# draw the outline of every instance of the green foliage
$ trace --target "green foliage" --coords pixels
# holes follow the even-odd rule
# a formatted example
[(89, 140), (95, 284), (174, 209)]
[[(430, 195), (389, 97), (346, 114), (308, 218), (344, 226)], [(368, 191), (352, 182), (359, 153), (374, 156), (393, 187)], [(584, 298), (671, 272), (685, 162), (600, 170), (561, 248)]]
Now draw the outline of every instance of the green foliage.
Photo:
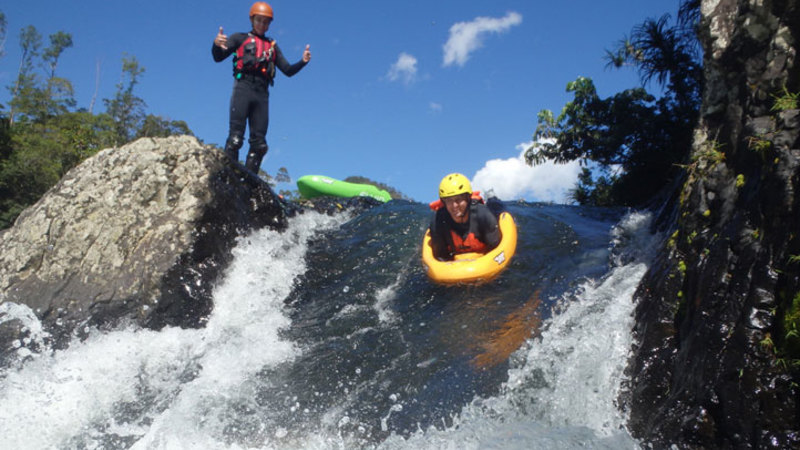
[[(0, 112), (0, 229), (9, 227), (23, 210), (34, 203), (68, 171), (102, 149), (121, 145), (141, 136), (162, 137), (179, 134), (193, 135), (186, 122), (166, 119), (144, 112), (144, 101), (134, 94), (134, 89), (144, 71), (134, 57), (123, 56), (122, 76), (114, 98), (106, 101), (107, 113), (95, 114), (81, 110), (76, 111), (71, 81), (56, 76), (58, 63), (65, 50), (73, 46), (71, 35), (60, 31), (49, 36), (49, 46), (42, 50), (42, 38), (34, 26), (26, 26), (20, 33), (21, 60), (17, 76), (8, 88), (11, 95), (8, 112), (4, 115)], [(5, 35), (5, 17), (0, 11), (0, 43)]]
[(48, 67), (50, 71), (49, 78), (55, 77), (55, 73), (59, 58), (65, 49), (72, 47), (73, 43), (71, 35), (62, 31), (60, 31), (49, 36), (51, 46), (47, 48), (42, 56), (43, 61)]
[[(595, 162), (608, 172), (616, 167), (620, 169), (615, 177), (599, 181), (595, 187), (605, 191), (594, 196), (575, 196), (580, 204), (602, 204), (581, 202), (603, 199), (603, 204), (639, 205), (649, 199), (679, 172), (675, 164), (685, 158), (690, 148), (691, 136), (691, 126), (685, 118), (678, 120), (666, 100), (657, 101), (642, 88), (630, 89), (606, 99), (601, 99), (597, 94), (593, 82), (589, 79), (582, 77), (568, 84), (567, 90), (574, 93), (574, 100), (566, 104), (557, 119), (553, 122), (541, 121), (533, 138), (539, 145), (528, 149), (525, 156), (528, 164), (540, 164), (547, 160), (557, 163), (565, 163), (576, 160)], [(585, 188), (589, 185), (584, 178), (578, 182)], [(548, 136), (557, 136), (554, 141), (544, 140)]]
[(748, 148), (762, 155), (762, 159), (766, 152), (772, 148), (773, 144), (770, 140), (767, 139), (762, 136), (751, 136), (747, 138), (748, 144)]
[(291, 182), (291, 178), (289, 175), (288, 170), (284, 167), (280, 167), (277, 172), (275, 178), (276, 183), (286, 183)]
[(71, 35), (62, 31), (59, 31), (49, 36), (50, 42), (50, 46), (45, 49), (42, 55), (42, 59), (49, 71), (46, 75), (46, 83), (44, 87), (44, 93), (39, 95), (43, 98), (41, 109), (37, 114), (41, 122), (44, 118), (66, 113), (69, 109), (74, 107), (76, 103), (73, 97), (74, 92), (72, 84), (69, 80), (56, 76), (56, 69), (60, 58), (65, 50), (72, 47), (73, 43)]
[(716, 141), (711, 140), (706, 142), (699, 146), (698, 150), (691, 155), (691, 164), (680, 166), (686, 168), (689, 174), (689, 180), (706, 177), (714, 167), (726, 159), (725, 153), (722, 150), (722, 146)]
[(572, 201), (578, 204), (583, 205), (609, 206), (613, 205), (612, 187), (617, 178), (613, 175), (608, 178), (602, 175), (595, 180), (590, 169), (584, 167), (578, 177), (578, 181), (575, 187), (569, 191), (568, 196)]
[(110, 147), (113, 139), (113, 124), (108, 114), (95, 115), (85, 112), (72, 112), (56, 116), (44, 124), (29, 122), (20, 122), (9, 128), (8, 145), (3, 154), (7, 156), (0, 160), (0, 228), (8, 228), (22, 210), (36, 201), (69, 170), (102, 148)]
[(763, 351), (774, 352), (774, 346), (775, 348), (774, 342), (771, 337), (771, 335), (769, 332), (765, 333), (765, 337), (760, 341), (760, 345)]
[(135, 135), (135, 139), (143, 137), (166, 137), (176, 135), (193, 135), (185, 121), (177, 121), (166, 119), (156, 115), (148, 114), (144, 118), (140, 126)]
[[(65, 113), (76, 104), (73, 98), (73, 87), (69, 80), (56, 76), (56, 71), (59, 60), (65, 50), (72, 47), (72, 38), (70, 34), (60, 31), (49, 36), (50, 45), (41, 52), (41, 36), (33, 26), (28, 26), (22, 30), (20, 37), (20, 44), (22, 51), (22, 56), (16, 81), (9, 89), (12, 95), (9, 104), (11, 108), (10, 117), (12, 123), (18, 120), (40, 123), (44, 123), (48, 118)], [(36, 73), (36, 59), (41, 59), (41, 66), (46, 69), (44, 73)]]
[[(702, 68), (695, 33), (685, 23), (697, 20), (698, 3), (686, 1), (681, 8), (681, 24), (668, 28), (668, 16), (646, 22), (634, 29), (632, 36), (623, 40), (616, 51), (607, 53), (612, 67), (631, 66), (637, 68), (644, 86), (655, 80), (666, 91), (658, 100), (643, 88), (630, 89), (606, 98), (600, 98), (591, 79), (580, 77), (567, 84), (567, 91), (573, 93), (574, 99), (565, 105), (557, 118), (549, 111), (539, 112), (537, 127), (533, 137), (536, 144), (527, 150), (525, 156), (529, 164), (540, 164), (546, 161), (565, 163), (577, 160), (598, 163), (604, 171), (615, 171), (615, 177), (591, 184), (584, 175), (572, 195), (579, 203), (590, 204), (601, 199), (612, 204), (639, 206), (650, 199), (680, 174), (680, 166), (688, 157), (691, 148), (692, 132), (700, 108), (702, 85)], [(597, 195), (589, 195), (592, 189), (603, 190)]]
[(775, 112), (788, 111), (786, 110), (798, 109), (798, 98), (800, 95), (798, 92), (794, 93), (789, 92), (785, 85), (783, 88), (783, 94), (779, 96), (773, 95), (775, 101), (771, 110)]
[(667, 242), (668, 248), (673, 249), (677, 248), (676, 247), (677, 240), (679, 236), (680, 232), (679, 230), (675, 230), (671, 235)]
[(14, 84), (8, 88), (11, 94), (9, 120), (12, 125), (19, 111), (31, 111), (35, 109), (36, 99), (36, 91), (37, 77), (34, 71), (34, 61), (38, 57), (41, 46), (41, 36), (34, 26), (27, 26), (20, 31), (20, 45), (21, 53), (20, 64)]
[(273, 188), (279, 183), (286, 183), (292, 181), (288, 171), (285, 167), (280, 167), (274, 177), (270, 175), (266, 172), (260, 169), (259, 170), (259, 176), (269, 185)]
[(9, 120), (1, 115), (0, 116), (0, 162), (4, 161), (10, 156), (12, 152), (11, 137), (11, 128)]
[(800, 345), (800, 291), (793, 298), (792, 303), (784, 318), (784, 329), (786, 330), (787, 336), (790, 335), (799, 341), (796, 342)]
[(722, 150), (722, 146), (719, 142), (712, 140), (713, 141), (708, 141), (701, 145), (698, 151), (693, 154), (691, 158), (692, 162), (698, 165), (698, 169), (708, 170), (725, 160), (725, 154)]
[(778, 352), (787, 365), (800, 368), (800, 291), (793, 297), (784, 315), (783, 322), (783, 339), (779, 347)]
[(50, 187), (59, 180), (59, 168), (42, 144), (43, 137), (35, 133), (26, 132), (12, 137), (12, 144), (15, 149), (26, 145), (25, 151), (12, 151), (8, 159), (4, 160), (0, 165), (0, 225), (4, 228), (10, 225), (16, 217), (24, 208), (33, 203)]
[(145, 69), (141, 67), (135, 57), (125, 54), (122, 60), (122, 73), (120, 81), (116, 86), (116, 91), (113, 99), (103, 99), (107, 112), (112, 118), (115, 124), (116, 137), (115, 141), (116, 145), (122, 145), (132, 140), (145, 116), (144, 110), (146, 105), (143, 99), (135, 95), (133, 91)]

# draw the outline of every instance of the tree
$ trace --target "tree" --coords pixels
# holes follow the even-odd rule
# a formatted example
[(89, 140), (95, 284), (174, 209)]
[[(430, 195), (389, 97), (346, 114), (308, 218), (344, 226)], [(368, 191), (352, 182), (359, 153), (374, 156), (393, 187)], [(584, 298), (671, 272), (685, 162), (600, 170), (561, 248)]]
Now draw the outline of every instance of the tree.
[(109, 115), (105, 114), (94, 115), (85, 111), (63, 113), (54, 119), (51, 126), (53, 130), (51, 144), (53, 151), (53, 157), (57, 159), (60, 166), (59, 171), (59, 177), (64, 175), (68, 171), (99, 151), (112, 146), (115, 138), (113, 120)]
[(73, 43), (71, 35), (62, 31), (61, 31), (49, 36), (51, 44), (45, 51), (43, 54), (43, 60), (49, 70), (48, 79), (52, 79), (55, 75), (56, 70), (59, 58), (65, 49), (72, 47)]
[(19, 122), (6, 131), (0, 125), (0, 209), (0, 229), (10, 226), (22, 210), (35, 202), (69, 170), (100, 150), (111, 146), (115, 137), (113, 120), (107, 114), (93, 115), (85, 111), (64, 113), (50, 119), (47, 124), (32, 122)]
[[(145, 102), (133, 92), (144, 70), (133, 57), (123, 56), (122, 75), (113, 99), (105, 99), (107, 113), (97, 114), (84, 110), (74, 111), (73, 87), (70, 81), (57, 75), (58, 64), (65, 50), (73, 46), (71, 34), (60, 31), (49, 36), (49, 46), (42, 51), (42, 39), (35, 27), (29, 26), (20, 31), (21, 58), (17, 77), (8, 89), (11, 94), (9, 116), (0, 116), (0, 229), (10, 226), (23, 209), (34, 203), (68, 171), (102, 149), (126, 143), (134, 136), (164, 136), (193, 133), (184, 121), (166, 119), (155, 115), (145, 115)], [(0, 44), (5, 37), (5, 17), (0, 11)]]
[(40, 122), (59, 114), (66, 113), (69, 109), (74, 107), (76, 103), (73, 97), (73, 86), (69, 80), (56, 76), (56, 70), (59, 60), (64, 50), (72, 47), (73, 43), (71, 35), (62, 31), (60, 31), (49, 36), (50, 42), (50, 47), (46, 48), (42, 56), (47, 72), (45, 91), (42, 96), (43, 102), (41, 109), (38, 113)]
[(120, 81), (116, 86), (116, 92), (113, 99), (103, 99), (107, 112), (114, 120), (116, 134), (115, 145), (121, 145), (131, 141), (135, 135), (140, 123), (144, 117), (144, 109), (146, 105), (145, 101), (134, 94), (133, 90), (145, 68), (140, 66), (135, 57), (125, 54), (122, 59), (122, 72)]
[(176, 135), (193, 135), (185, 121), (177, 121), (166, 119), (156, 115), (148, 114), (144, 119), (141, 126), (136, 133), (135, 138), (146, 137), (166, 137)]
[(9, 88), (11, 94), (9, 118), (11, 124), (13, 125), (18, 110), (32, 110), (31, 104), (34, 103), (34, 91), (36, 83), (36, 76), (33, 70), (34, 66), (33, 61), (38, 56), (41, 45), (41, 36), (34, 26), (29, 25), (21, 30), (20, 35), (20, 47), (22, 52), (18, 72), (14, 86)]
[(659, 85), (667, 87), (669, 93), (674, 96), (678, 108), (685, 110), (696, 110), (702, 91), (702, 67), (700, 63), (700, 47), (693, 30), (686, 27), (685, 23), (695, 17), (695, 11), (687, 9), (687, 4), (683, 4), (678, 26), (668, 27), (669, 15), (664, 15), (659, 20), (650, 19), (634, 29), (631, 38), (622, 40), (618, 45), (616, 52), (607, 52), (608, 65), (618, 68), (630, 64), (639, 71), (642, 83), (646, 84), (655, 79)]
[(611, 190), (615, 177), (606, 178), (604, 175), (599, 177), (595, 180), (590, 169), (584, 167), (578, 177), (578, 181), (575, 187), (569, 191), (568, 197), (576, 203), (582, 205), (609, 206), (614, 206)]
[(276, 184), (277, 183), (287, 183), (291, 182), (291, 178), (288, 171), (285, 167), (280, 167), (275, 177)]
[[(539, 164), (549, 160), (559, 163), (575, 161), (599, 163), (602, 172), (617, 167), (616, 176), (594, 182), (583, 173), (573, 197), (580, 202), (594, 202), (609, 198), (612, 203), (638, 206), (650, 199), (680, 173), (679, 165), (685, 161), (689, 154), (693, 128), (698, 116), (702, 89), (702, 68), (694, 25), (700, 4), (695, 0), (682, 2), (678, 24), (673, 27), (668, 27), (669, 15), (657, 20), (649, 20), (634, 29), (631, 38), (621, 40), (616, 51), (607, 53), (610, 66), (617, 67), (630, 65), (638, 69), (643, 86), (654, 81), (666, 90), (658, 100), (643, 88), (630, 89), (605, 99), (598, 97), (592, 80), (581, 77), (567, 84), (567, 92), (574, 92), (574, 100), (566, 104), (556, 119), (550, 111), (540, 112), (534, 138), (537, 144), (526, 151), (526, 161), (530, 164)], [(603, 189), (609, 192), (591, 196), (590, 189)]]
[[(73, 98), (73, 88), (70, 81), (56, 76), (56, 71), (59, 59), (66, 49), (72, 47), (72, 38), (70, 34), (60, 31), (49, 36), (50, 45), (40, 54), (41, 42), (41, 36), (33, 26), (28, 26), (22, 30), (20, 38), (20, 45), (23, 50), (16, 82), (11, 90), (12, 96), (10, 118), (12, 124), (17, 119), (39, 123), (44, 123), (50, 118), (66, 112), (76, 104)], [(45, 72), (44, 83), (37, 75), (34, 69), (39, 65), (34, 63), (39, 58)]]
[(286, 183), (291, 182), (291, 178), (288, 171), (285, 167), (280, 167), (274, 177), (270, 175), (266, 172), (260, 169), (259, 168), (258, 174), (267, 184), (274, 188), (278, 183)]
[(11, 138), (11, 130), (10, 121), (5, 116), (0, 116), (0, 165), (9, 157), (12, 151)]
[(42, 125), (29, 122), (14, 124), (11, 137), (12, 148), (8, 158), (0, 162), (0, 226), (8, 227), (24, 208), (34, 203), (48, 189), (60, 179), (58, 162), (51, 156), (50, 147), (47, 143), (48, 136), (37, 131)]

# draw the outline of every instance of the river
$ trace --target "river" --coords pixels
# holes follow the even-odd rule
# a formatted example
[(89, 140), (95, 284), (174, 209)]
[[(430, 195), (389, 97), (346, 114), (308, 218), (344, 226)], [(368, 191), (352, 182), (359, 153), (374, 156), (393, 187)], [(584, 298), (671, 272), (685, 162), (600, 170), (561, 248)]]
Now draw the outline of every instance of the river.
[(393, 201), (357, 215), (347, 212), (332, 216), (310, 212), (291, 217), (287, 231), (259, 230), (238, 239), (233, 262), (214, 288), (214, 308), (203, 328), (150, 330), (129, 326), (110, 331), (89, 330), (89, 337), (61, 350), (48, 349), (46, 333), (28, 307), (11, 303), (0, 304), (0, 320), (22, 319), (32, 333), (0, 371), (0, 447), (11, 449), (362, 449), (462, 449), (495, 448), (528, 449), (639, 448), (626, 430), (626, 414), (617, 407), (632, 341), (633, 294), (653, 254), (648, 214), (622, 210), (517, 202), (506, 205), (519, 227), (517, 255), (497, 280), (480, 286), (441, 287), (428, 281), (419, 258), (419, 246), (431, 212), (418, 202)]

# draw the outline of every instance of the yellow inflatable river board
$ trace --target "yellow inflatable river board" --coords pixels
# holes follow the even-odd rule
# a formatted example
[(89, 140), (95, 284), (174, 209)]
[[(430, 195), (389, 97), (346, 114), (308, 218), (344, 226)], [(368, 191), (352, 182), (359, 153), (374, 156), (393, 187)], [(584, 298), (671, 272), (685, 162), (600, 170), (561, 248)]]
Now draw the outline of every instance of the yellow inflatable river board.
[(430, 244), (430, 230), (427, 231), (423, 240), (422, 251), (422, 260), (430, 279), (441, 284), (471, 284), (489, 281), (497, 276), (509, 263), (515, 252), (517, 241), (517, 228), (511, 215), (507, 212), (502, 212), (498, 219), (499, 226), (502, 237), (500, 244), (494, 249), (485, 254), (475, 253), (457, 254), (454, 261), (440, 261), (434, 258), (432, 248)]

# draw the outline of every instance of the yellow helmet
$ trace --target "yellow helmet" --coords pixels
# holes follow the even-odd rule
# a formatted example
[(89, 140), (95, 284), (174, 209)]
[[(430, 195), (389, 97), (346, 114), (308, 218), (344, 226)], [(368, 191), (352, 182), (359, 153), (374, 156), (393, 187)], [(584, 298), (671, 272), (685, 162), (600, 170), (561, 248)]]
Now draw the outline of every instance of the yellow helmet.
[(450, 197), (466, 193), (469, 194), (473, 194), (469, 180), (464, 175), (457, 173), (452, 173), (443, 178), (439, 186), (439, 197), (442, 198)]

